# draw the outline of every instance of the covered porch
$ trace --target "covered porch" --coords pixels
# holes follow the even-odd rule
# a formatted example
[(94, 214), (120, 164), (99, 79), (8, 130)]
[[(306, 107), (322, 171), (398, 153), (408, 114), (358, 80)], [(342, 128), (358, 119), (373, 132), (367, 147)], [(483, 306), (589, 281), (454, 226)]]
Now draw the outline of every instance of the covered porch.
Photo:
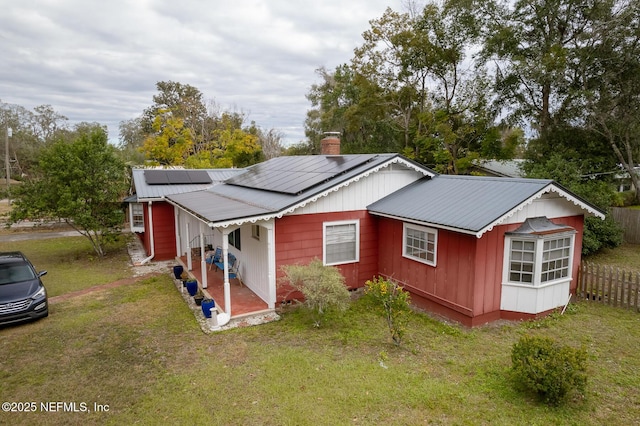
[[(198, 280), (200, 288), (208, 293), (216, 303), (218, 315), (212, 320), (219, 327), (223, 327), (232, 320), (240, 316), (257, 315), (261, 312), (274, 312), (276, 303), (276, 272), (274, 231), (275, 227), (274, 217), (263, 208), (258, 208), (207, 192), (203, 191), (186, 194), (178, 194), (168, 200), (174, 205), (176, 256), (183, 264), (186, 271)], [(204, 260), (215, 254), (219, 268), (212, 266)], [(256, 216), (246, 215), (253, 210), (260, 215)]]
[[(241, 280), (237, 278), (229, 278), (229, 289), (232, 308), (231, 313), (231, 319), (235, 319), (247, 316), (265, 313), (274, 310), (269, 308), (268, 304), (257, 295), (247, 286), (241, 283)], [(206, 267), (206, 279), (207, 287), (203, 289), (203, 277), (201, 265), (201, 258), (198, 256), (192, 256), (192, 263), (198, 266), (187, 272), (198, 281), (199, 287), (206, 296), (214, 300), (219, 312), (228, 312), (227, 306), (225, 306), (224, 281), (224, 274), (222, 270), (219, 270), (214, 266), (209, 269), (208, 263)], [(187, 270), (187, 256), (181, 256), (178, 260), (184, 267), (186, 272)]]

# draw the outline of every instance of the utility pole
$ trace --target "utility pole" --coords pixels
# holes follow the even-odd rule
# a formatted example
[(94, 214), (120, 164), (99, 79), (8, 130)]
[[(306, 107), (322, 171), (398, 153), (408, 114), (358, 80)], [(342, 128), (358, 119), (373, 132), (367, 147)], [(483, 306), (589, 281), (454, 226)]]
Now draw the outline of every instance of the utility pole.
[(5, 160), (6, 176), (5, 174), (6, 179), (7, 193), (8, 204), (11, 204), (10, 197), (10, 170), (9, 147), (9, 139), (12, 135), (12, 128), (8, 127), (6, 128), (5, 147)]

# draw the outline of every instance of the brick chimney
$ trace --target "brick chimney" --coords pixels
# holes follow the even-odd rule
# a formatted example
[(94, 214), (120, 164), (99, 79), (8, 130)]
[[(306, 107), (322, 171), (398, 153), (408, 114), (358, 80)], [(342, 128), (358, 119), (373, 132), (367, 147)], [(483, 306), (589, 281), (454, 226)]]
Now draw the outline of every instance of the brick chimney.
[(341, 151), (340, 146), (339, 132), (325, 132), (325, 137), (321, 141), (321, 155), (340, 155)]

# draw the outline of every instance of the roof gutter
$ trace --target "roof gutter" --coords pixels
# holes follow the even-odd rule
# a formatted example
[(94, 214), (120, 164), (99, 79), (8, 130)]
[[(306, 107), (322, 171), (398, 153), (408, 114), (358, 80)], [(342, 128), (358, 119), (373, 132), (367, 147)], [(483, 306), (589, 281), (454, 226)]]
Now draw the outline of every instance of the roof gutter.
[(392, 215), (384, 213), (368, 210), (369, 213), (376, 216), (397, 220), (408, 223), (412, 223), (418, 225), (430, 227), (439, 229), (451, 231), (468, 235), (475, 236), (479, 239), (482, 235), (482, 232), (478, 232), (435, 223), (421, 221), (404, 217)]

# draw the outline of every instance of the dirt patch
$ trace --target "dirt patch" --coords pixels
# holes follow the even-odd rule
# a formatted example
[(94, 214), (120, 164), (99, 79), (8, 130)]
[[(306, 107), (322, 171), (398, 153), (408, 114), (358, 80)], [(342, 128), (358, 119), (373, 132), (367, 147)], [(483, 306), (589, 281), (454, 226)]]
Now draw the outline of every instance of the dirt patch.
[(144, 275), (136, 276), (101, 285), (96, 286), (52, 297), (49, 298), (49, 302), (53, 304), (90, 293), (97, 291), (109, 289), (125, 285), (130, 285), (152, 277), (162, 275), (160, 272), (152, 272)]

